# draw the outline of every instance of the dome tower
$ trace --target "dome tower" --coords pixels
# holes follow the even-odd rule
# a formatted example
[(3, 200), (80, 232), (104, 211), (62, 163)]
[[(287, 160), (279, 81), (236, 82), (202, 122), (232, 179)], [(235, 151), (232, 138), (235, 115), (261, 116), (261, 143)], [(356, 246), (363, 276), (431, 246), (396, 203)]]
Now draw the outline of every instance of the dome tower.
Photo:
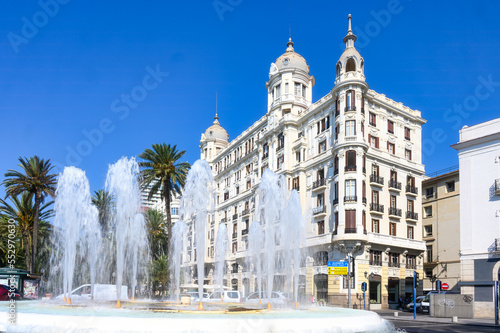
[(222, 149), (228, 145), (229, 141), (229, 136), (226, 130), (221, 126), (219, 122), (219, 118), (216, 113), (213, 124), (202, 134), (200, 142), (201, 158), (208, 161), (206, 162), (211, 162), (218, 153)]

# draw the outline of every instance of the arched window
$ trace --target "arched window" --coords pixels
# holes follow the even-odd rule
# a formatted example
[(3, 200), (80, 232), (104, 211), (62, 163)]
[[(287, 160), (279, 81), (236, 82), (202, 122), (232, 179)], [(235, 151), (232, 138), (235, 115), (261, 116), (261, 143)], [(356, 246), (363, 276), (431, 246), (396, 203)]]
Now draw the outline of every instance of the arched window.
[(341, 62), (337, 63), (336, 69), (336, 73), (337, 77), (340, 76), (341, 68), (341, 63), (339, 63)]
[(314, 258), (314, 264), (315, 266), (326, 265), (328, 260), (328, 252), (324, 251), (319, 251), (315, 253)]
[(353, 58), (349, 58), (347, 61), (346, 66), (346, 72), (356, 71), (356, 67), (355, 62)]

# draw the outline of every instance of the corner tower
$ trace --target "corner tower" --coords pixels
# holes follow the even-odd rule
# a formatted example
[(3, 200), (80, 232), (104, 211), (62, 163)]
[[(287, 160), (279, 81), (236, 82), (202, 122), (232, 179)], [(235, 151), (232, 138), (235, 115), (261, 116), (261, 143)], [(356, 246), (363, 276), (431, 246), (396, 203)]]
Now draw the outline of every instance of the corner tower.
[(216, 113), (213, 124), (203, 133), (201, 137), (200, 144), (201, 159), (207, 160), (207, 162), (212, 162), (216, 155), (224, 148), (229, 144), (229, 136), (226, 130), (221, 126), (219, 122), (219, 118)]
[(315, 81), (313, 76), (309, 75), (309, 67), (303, 57), (294, 50), (294, 44), (290, 37), (287, 46), (286, 52), (276, 59), (275, 63), (271, 64), (269, 75), (269, 81), (265, 83), (268, 91), (268, 115), (273, 114), (278, 118), (290, 113), (297, 115), (303, 110), (307, 109), (312, 103), (312, 89)]

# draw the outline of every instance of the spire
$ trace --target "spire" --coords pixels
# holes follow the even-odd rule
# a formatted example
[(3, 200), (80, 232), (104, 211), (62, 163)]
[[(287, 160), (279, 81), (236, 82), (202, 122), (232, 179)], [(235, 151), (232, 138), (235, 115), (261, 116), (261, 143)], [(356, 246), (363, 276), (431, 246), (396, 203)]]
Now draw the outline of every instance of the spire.
[(219, 119), (217, 111), (217, 91), (216, 94), (216, 110), (213, 124), (219, 124), (218, 118)]
[(354, 42), (355, 42), (357, 38), (356, 35), (353, 34), (351, 26), (351, 14), (349, 14), (348, 17), (348, 29), (347, 34), (344, 38), (343, 41), (346, 45), (346, 48), (353, 47), (354, 47)]
[(287, 47), (286, 52), (294, 52), (294, 48), (293, 47), (294, 43), (292, 41), (291, 37), (289, 37), (289, 41), (287, 43)]

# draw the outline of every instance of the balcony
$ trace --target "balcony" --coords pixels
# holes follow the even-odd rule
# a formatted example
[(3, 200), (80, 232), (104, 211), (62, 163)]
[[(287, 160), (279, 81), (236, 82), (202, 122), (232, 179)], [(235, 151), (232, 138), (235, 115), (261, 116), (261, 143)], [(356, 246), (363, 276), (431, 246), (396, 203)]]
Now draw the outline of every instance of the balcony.
[(339, 200), (337, 199), (339, 198), (335, 198), (335, 200), (334, 198), (332, 204), (335, 205), (337, 205)]
[(249, 229), (243, 229), (241, 233), (242, 235), (243, 236), (248, 235), (249, 231)]
[(238, 232), (236, 232), (232, 234), (232, 238), (235, 239), (236, 239), (238, 234), (236, 233)]
[(374, 266), (382, 266), (382, 262), (379, 260), (370, 260), (369, 263), (369, 265)]
[(418, 188), (414, 186), (408, 185), (406, 187), (406, 194), (417, 196), (418, 194)]
[(401, 217), (402, 215), (402, 210), (394, 207), (390, 207), (389, 210), (389, 216), (397, 217)]
[(389, 262), (388, 265), (390, 267), (394, 267), (398, 268), (400, 267), (400, 263), (398, 262)]
[(236, 213), (235, 215), (234, 213), (232, 217), (234, 221), (235, 220), (238, 218), (238, 214)]
[(344, 202), (357, 202), (357, 196), (344, 196)]
[(326, 186), (326, 179), (324, 178), (320, 179), (319, 179), (313, 182), (312, 187), (313, 190), (322, 187)]
[(410, 211), (407, 211), (406, 214), (406, 219), (411, 220), (416, 220), (414, 221), (418, 220), (418, 213)]
[(264, 153), (262, 156), (262, 160), (264, 160), (268, 158), (269, 156), (269, 154), (268, 153)]
[(326, 207), (323, 205), (316, 207), (313, 209), (313, 215), (317, 215), (326, 213)]
[(367, 198), (365, 197), (362, 198), (362, 203), (366, 205), (367, 203)]
[(349, 166), (345, 166), (345, 172), (355, 172), (357, 168), (356, 169), (356, 165), (347, 165)]
[(495, 193), (496, 195), (500, 195), (500, 179), (496, 179), (495, 182)]
[(226, 223), (227, 222), (227, 218), (222, 218), (220, 222), (222, 223)]
[(370, 206), (370, 211), (373, 213), (378, 213), (383, 214), (384, 212), (384, 205), (381, 205), (377, 203), (371, 203)]
[(347, 234), (353, 234), (357, 233), (357, 228), (345, 228), (344, 233)]
[(413, 270), (417, 269), (417, 265), (414, 263), (407, 263), (406, 266), (407, 269), (415, 269)]
[(242, 216), (245, 216), (250, 214), (250, 210), (247, 208), (242, 211)]
[(281, 147), (277, 147), (276, 149), (276, 153), (278, 153), (283, 150), (284, 147), (282, 145)]
[(400, 191), (402, 187), (401, 182), (398, 182), (392, 179), (390, 179), (388, 184), (389, 188), (395, 190)]
[(345, 112), (356, 111), (356, 106), (347, 106), (349, 107), (345, 107)]
[(371, 174), (373, 175), (370, 175), (370, 184), (373, 185), (379, 186), (383, 186), (384, 182), (384, 178), (379, 176), (375, 174)]

